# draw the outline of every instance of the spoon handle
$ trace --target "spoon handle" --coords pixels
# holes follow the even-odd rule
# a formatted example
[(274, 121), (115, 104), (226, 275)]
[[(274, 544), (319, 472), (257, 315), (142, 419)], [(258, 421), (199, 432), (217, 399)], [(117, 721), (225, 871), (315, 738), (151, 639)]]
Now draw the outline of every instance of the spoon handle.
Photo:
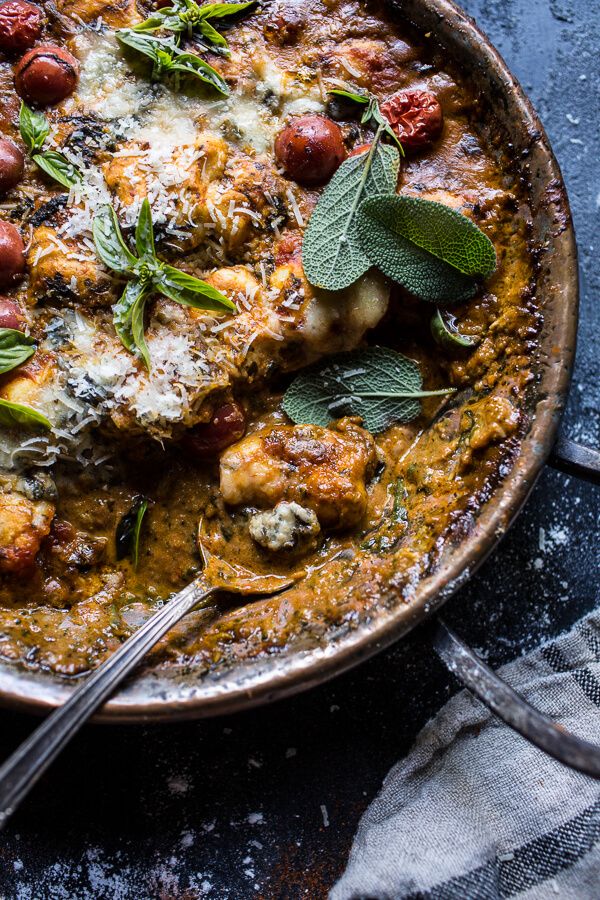
[(111, 694), (120, 682), (132, 671), (148, 650), (185, 615), (215, 593), (215, 587), (206, 588), (206, 582), (196, 581), (186, 587), (155, 613), (76, 689), (66, 703), (52, 713), (6, 761), (0, 768), (0, 830), (28, 793), (70, 739)]

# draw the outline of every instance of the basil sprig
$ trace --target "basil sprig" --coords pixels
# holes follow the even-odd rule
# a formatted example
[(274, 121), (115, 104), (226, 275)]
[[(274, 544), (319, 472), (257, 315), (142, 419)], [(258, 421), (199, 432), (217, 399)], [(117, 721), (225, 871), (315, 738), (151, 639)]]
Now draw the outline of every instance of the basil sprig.
[(453, 388), (429, 391), (423, 390), (422, 376), (416, 362), (393, 350), (381, 347), (372, 347), (363, 350), (340, 354), (331, 358), (324, 366), (315, 367), (297, 376), (284, 395), (282, 407), (291, 420), (298, 424), (313, 424), (325, 427), (333, 420), (345, 416), (360, 416), (368, 430), (375, 434), (383, 431), (395, 423), (409, 423), (421, 413), (421, 398), (440, 396), (455, 392)]
[(33, 339), (27, 336), (18, 330), (9, 328), (0, 328), (0, 374), (6, 373), (23, 363), (35, 353), (35, 343)]
[(161, 294), (184, 306), (221, 313), (238, 311), (232, 301), (207, 283), (159, 260), (156, 255), (150, 203), (144, 198), (135, 230), (135, 244), (137, 255), (131, 252), (124, 240), (115, 211), (108, 205), (101, 207), (93, 221), (93, 235), (98, 255), (107, 267), (118, 274), (127, 278), (128, 282), (120, 299), (113, 308), (113, 321), (117, 332), (124, 346), (131, 352), (138, 351), (147, 368), (151, 369), (151, 361), (144, 333), (144, 314), (147, 301), (152, 295)]
[(181, 76), (190, 76), (212, 87), (223, 95), (229, 95), (229, 87), (220, 74), (211, 66), (195, 54), (181, 51), (173, 38), (162, 38), (128, 29), (123, 29), (116, 32), (116, 36), (120, 43), (151, 60), (152, 64), (151, 78), (157, 81), (170, 76), (174, 78), (175, 88), (179, 88)]
[(259, 5), (256, 1), (237, 3), (211, 3), (200, 6), (193, 0), (174, 0), (172, 5), (155, 13), (143, 22), (133, 26), (132, 31), (144, 33), (162, 31), (170, 32), (178, 36), (198, 34), (200, 38), (218, 52), (228, 54), (228, 43), (224, 37), (210, 21), (226, 24), (255, 9)]
[(70, 163), (62, 153), (54, 150), (41, 151), (48, 136), (50, 129), (46, 119), (43, 113), (31, 109), (22, 101), (19, 116), (19, 125), (21, 137), (33, 160), (39, 168), (60, 184), (68, 189), (81, 181), (82, 176), (77, 167)]

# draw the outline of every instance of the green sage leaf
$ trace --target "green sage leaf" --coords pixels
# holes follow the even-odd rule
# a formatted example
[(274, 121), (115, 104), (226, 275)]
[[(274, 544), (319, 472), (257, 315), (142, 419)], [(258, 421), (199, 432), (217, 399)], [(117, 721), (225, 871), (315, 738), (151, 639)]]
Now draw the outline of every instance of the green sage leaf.
[(115, 212), (112, 206), (105, 205), (100, 208), (93, 221), (93, 237), (97, 252), (100, 258), (108, 268), (120, 274), (130, 274), (137, 261), (136, 257), (130, 252), (123, 239), (119, 223)]
[(454, 389), (424, 391), (418, 364), (392, 349), (373, 347), (367, 349), (337, 355), (323, 366), (314, 367), (298, 376), (291, 384), (284, 396), (282, 406), (294, 423), (326, 426), (334, 419), (349, 415), (360, 416), (368, 430), (375, 434), (383, 431), (393, 424), (410, 422), (421, 413), (421, 398), (452, 393)]
[(357, 228), (359, 207), (366, 199), (395, 192), (399, 168), (399, 153), (395, 147), (383, 145), (377, 140), (373, 143), (371, 151), (348, 159), (342, 164), (323, 193), (311, 217), (303, 242), (303, 264), (305, 273), (310, 283), (317, 287), (329, 290), (340, 290), (349, 286), (373, 265), (359, 243)]
[(360, 209), (357, 226), (357, 232), (362, 252), (385, 274), (422, 299), (437, 302), (461, 300), (473, 296), (477, 289), (476, 278), (485, 278), (494, 271), (496, 264), (495, 250), (489, 238), (466, 216), (440, 203), (407, 196), (392, 195), (365, 200)]
[(4, 328), (0, 328), (0, 375), (12, 370), (23, 363), (35, 353), (35, 344), (34, 340), (16, 329)]
[(33, 155), (33, 159), (37, 166), (57, 182), (68, 189), (81, 182), (82, 176), (77, 167), (68, 161), (62, 153), (53, 150), (49, 150), (42, 153)]
[(31, 430), (36, 430), (41, 429), (48, 430), (52, 430), (52, 424), (43, 414), (27, 406), (0, 398), (0, 425), (9, 428), (16, 428), (21, 427)]
[(162, 264), (160, 274), (155, 283), (157, 289), (171, 299), (184, 305), (199, 309), (204, 309), (219, 312), (238, 312), (235, 304), (225, 295), (204, 281), (166, 264)]
[(45, 116), (41, 112), (32, 110), (22, 101), (21, 103), (19, 117), (19, 126), (21, 138), (30, 154), (40, 149), (43, 145), (49, 133), (50, 129)]
[(477, 338), (462, 335), (456, 326), (454, 317), (442, 312), (438, 307), (431, 320), (431, 332), (433, 337), (437, 344), (450, 351), (469, 349), (474, 348), (478, 342)]

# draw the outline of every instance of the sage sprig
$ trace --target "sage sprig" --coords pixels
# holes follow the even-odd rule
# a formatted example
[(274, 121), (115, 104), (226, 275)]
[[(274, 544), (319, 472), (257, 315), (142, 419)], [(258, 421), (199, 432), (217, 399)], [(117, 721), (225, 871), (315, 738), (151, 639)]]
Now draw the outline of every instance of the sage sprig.
[(25, 103), (21, 102), (19, 118), (19, 125), (21, 137), (35, 164), (53, 179), (68, 189), (77, 184), (82, 180), (81, 172), (61, 153), (55, 150), (41, 150), (50, 132), (49, 126), (43, 113), (30, 109)]
[(147, 33), (162, 31), (170, 32), (178, 37), (185, 35), (191, 37), (196, 33), (212, 49), (227, 55), (229, 52), (227, 40), (211, 22), (228, 25), (232, 21), (255, 9), (259, 4), (255, 1), (236, 3), (211, 3), (200, 6), (193, 0), (174, 0), (172, 5), (155, 13), (143, 22), (133, 26), (132, 31)]
[(161, 294), (182, 305), (222, 313), (238, 311), (232, 301), (207, 283), (159, 260), (156, 255), (151, 209), (148, 200), (144, 198), (135, 230), (135, 244), (137, 255), (130, 250), (123, 237), (115, 210), (109, 205), (101, 207), (93, 221), (93, 236), (98, 255), (107, 267), (129, 280), (121, 297), (113, 309), (113, 322), (123, 345), (131, 352), (137, 351), (149, 370), (152, 366), (144, 332), (144, 315), (147, 301), (152, 295)]
[(35, 353), (35, 342), (31, 337), (27, 336), (18, 330), (9, 328), (0, 328), (0, 375), (10, 371), (23, 363)]
[(283, 397), (283, 409), (293, 422), (300, 424), (313, 424), (325, 427), (334, 419), (349, 415), (361, 417), (367, 429), (376, 435), (394, 424), (410, 422), (421, 413), (421, 398), (433, 396), (442, 396), (454, 392), (453, 388), (429, 391), (423, 390), (422, 378), (418, 364), (394, 350), (381, 347), (372, 347), (363, 350), (340, 354), (332, 358), (324, 365), (306, 371), (295, 378)]
[[(401, 147), (387, 120), (381, 113), (377, 100), (370, 95), (355, 94), (347, 91), (333, 90), (332, 94), (353, 100), (365, 107), (362, 119), (365, 123), (373, 120), (376, 125), (376, 132), (369, 150), (342, 163), (322, 195), (310, 219), (303, 241), (303, 266), (308, 281), (315, 286), (328, 290), (340, 290), (350, 286), (373, 265), (359, 244), (357, 226), (361, 204), (367, 199), (395, 193), (399, 172)], [(391, 136), (397, 146), (382, 144), (383, 135)]]
[(223, 95), (229, 95), (229, 87), (220, 74), (211, 66), (195, 54), (181, 51), (178, 47), (175, 38), (162, 38), (128, 29), (123, 29), (116, 32), (116, 36), (121, 44), (148, 58), (152, 63), (151, 79), (157, 81), (169, 77), (173, 77), (175, 88), (179, 88), (181, 77), (186, 76), (192, 77), (210, 86)]
[(402, 156), (405, 155), (402, 145), (391, 124), (381, 111), (377, 98), (371, 94), (341, 89), (330, 89), (328, 94), (357, 104), (364, 109), (361, 118), (361, 125), (373, 124), (378, 128), (382, 127), (384, 132), (397, 146)]

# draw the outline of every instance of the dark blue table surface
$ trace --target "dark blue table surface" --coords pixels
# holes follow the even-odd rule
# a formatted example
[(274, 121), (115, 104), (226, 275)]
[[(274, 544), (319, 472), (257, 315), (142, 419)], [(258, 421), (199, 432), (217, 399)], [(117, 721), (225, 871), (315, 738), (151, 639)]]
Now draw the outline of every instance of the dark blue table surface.
[[(171, 900), (323, 897), (343, 867), (358, 820), (393, 763), (406, 753), (419, 729), (457, 687), (435, 658), (421, 629), (395, 647), (330, 684), (289, 701), (226, 719), (161, 727), (89, 727), (72, 743), (0, 838), (0, 898), (7, 900)], [(580, 248), (583, 290), (578, 360), (566, 421), (567, 432), (578, 440), (599, 446), (600, 292), (599, 232), (600, 196), (600, 62), (596, 43), (600, 28), (600, 5), (592, 0), (467, 0), (462, 4), (492, 38), (534, 102), (547, 129), (564, 172), (574, 212)], [(547, 469), (542, 476), (525, 511), (495, 555), (447, 607), (446, 619), (496, 665), (568, 626), (599, 602), (598, 553), (599, 490)], [(0, 759), (7, 755), (36, 723), (32, 718), (0, 711)]]

